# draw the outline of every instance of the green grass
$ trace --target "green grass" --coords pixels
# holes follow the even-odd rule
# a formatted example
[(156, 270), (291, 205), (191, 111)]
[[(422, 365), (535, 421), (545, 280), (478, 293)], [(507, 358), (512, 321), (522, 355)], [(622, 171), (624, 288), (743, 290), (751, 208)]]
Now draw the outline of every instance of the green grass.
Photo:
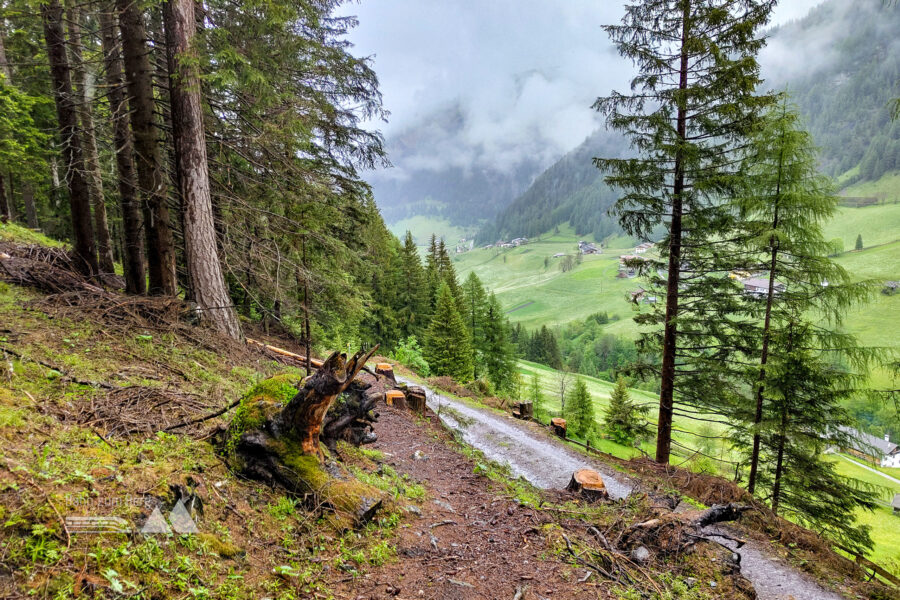
[[(841, 191), (841, 195), (855, 197), (878, 197), (886, 199), (888, 201), (895, 201), (900, 200), (900, 170), (884, 174), (879, 180), (856, 183), (846, 188)], [(853, 170), (840, 177), (845, 180), (853, 174)]]
[[(509, 249), (478, 249), (453, 257), (456, 268), (461, 278), (474, 271), (489, 289), (495, 292), (506, 311), (523, 306), (507, 314), (512, 323), (520, 322), (527, 328), (560, 325), (603, 311), (619, 317), (618, 322), (610, 326), (610, 331), (635, 336), (636, 328), (631, 319), (633, 314), (627, 293), (640, 285), (637, 279), (617, 279), (618, 256), (633, 248), (632, 239), (619, 237), (610, 240), (613, 249), (604, 249), (604, 254), (585, 256), (582, 264), (566, 274), (559, 270), (559, 259), (552, 256), (558, 253), (575, 254), (578, 239), (570, 228), (562, 228), (559, 234), (542, 236), (521, 247)], [(545, 259), (549, 259), (549, 265), (545, 266)]]
[[(838, 238), (842, 240), (846, 252), (854, 249), (857, 236), (861, 234), (865, 248), (900, 240), (900, 203), (857, 208), (847, 207), (840, 207), (835, 216), (825, 227), (825, 235), (828, 240)], [(898, 181), (898, 192), (900, 192), (900, 181)]]
[(462, 227), (451, 224), (447, 219), (417, 215), (388, 225), (389, 230), (395, 235), (402, 240), (407, 230), (411, 232), (418, 246), (426, 246), (432, 234), (442, 237), (452, 253), (457, 241), (462, 238), (474, 236), (478, 228), (477, 226), (469, 227)]
[(13, 223), (4, 224), (0, 222), (0, 241), (11, 242), (26, 244), (38, 244), (50, 247), (65, 247), (64, 243), (50, 238), (41, 233), (32, 230)]
[[(856, 514), (858, 523), (871, 526), (871, 536), (876, 545), (869, 559), (887, 567), (900, 565), (900, 516), (895, 516), (891, 508), (886, 505), (882, 505), (872, 513), (861, 509)], [(825, 458), (835, 464), (836, 471), (843, 476), (885, 488), (881, 501), (888, 504), (893, 494), (900, 493), (900, 485), (851, 463), (840, 457), (831, 455)]]

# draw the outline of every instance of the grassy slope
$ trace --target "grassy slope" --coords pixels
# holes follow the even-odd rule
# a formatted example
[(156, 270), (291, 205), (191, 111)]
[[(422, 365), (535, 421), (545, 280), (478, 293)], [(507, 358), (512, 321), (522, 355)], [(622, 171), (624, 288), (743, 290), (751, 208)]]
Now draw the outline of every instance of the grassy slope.
[[(883, 505), (872, 513), (861, 510), (857, 513), (858, 522), (872, 527), (872, 536), (876, 543), (871, 557), (874, 561), (884, 565), (900, 565), (900, 517), (894, 516), (889, 506)], [(889, 480), (859, 467), (842, 458), (829, 455), (828, 460), (834, 462), (837, 472), (844, 476), (885, 488), (882, 502), (888, 503), (893, 494), (900, 493), (900, 485), (893, 483)]]
[[(857, 183), (847, 187), (841, 191), (841, 195), (852, 197), (878, 197), (886, 199), (888, 201), (895, 201), (900, 200), (900, 171), (896, 171), (887, 173), (877, 180)], [(842, 175), (839, 181), (844, 180), (857, 173), (858, 169), (853, 169)]]
[(459, 239), (475, 235), (477, 227), (464, 228), (452, 224), (446, 219), (418, 215), (388, 225), (390, 231), (402, 240), (407, 230), (411, 232), (418, 246), (426, 246), (432, 233), (445, 240), (452, 250)]

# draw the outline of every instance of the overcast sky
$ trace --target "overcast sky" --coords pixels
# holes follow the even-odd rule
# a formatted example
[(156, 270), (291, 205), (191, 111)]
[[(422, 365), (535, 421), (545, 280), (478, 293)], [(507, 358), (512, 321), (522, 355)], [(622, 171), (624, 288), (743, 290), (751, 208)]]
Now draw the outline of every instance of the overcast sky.
[[(462, 129), (449, 140), (441, 140), (446, 157), (434, 156), (425, 140), (417, 162), (414, 147), (397, 169), (401, 172), (410, 168), (436, 168), (449, 159), (466, 164), (508, 169), (527, 153), (548, 163), (577, 145), (600, 124), (590, 107), (594, 99), (615, 87), (622, 88), (632, 72), (631, 65), (617, 57), (600, 25), (619, 21), (624, 3), (610, 0), (364, 0), (346, 5), (342, 12), (359, 16), (360, 26), (349, 36), (357, 55), (373, 56), (387, 109), (392, 113), (389, 122), (378, 126), (388, 137), (429, 123), (436, 112), (455, 107), (463, 119)], [(783, 0), (774, 15), (775, 24), (801, 17), (822, 0)]]

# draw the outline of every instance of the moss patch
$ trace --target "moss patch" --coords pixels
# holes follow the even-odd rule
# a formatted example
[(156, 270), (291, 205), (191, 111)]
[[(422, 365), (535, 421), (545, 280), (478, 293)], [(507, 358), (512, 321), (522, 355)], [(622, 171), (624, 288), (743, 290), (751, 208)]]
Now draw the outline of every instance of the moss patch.
[(297, 379), (295, 374), (279, 374), (256, 383), (243, 395), (237, 408), (233, 419), (228, 429), (226, 441), (226, 451), (229, 455), (233, 454), (235, 448), (242, 434), (247, 431), (261, 426), (282, 408), (299, 392), (295, 385)]

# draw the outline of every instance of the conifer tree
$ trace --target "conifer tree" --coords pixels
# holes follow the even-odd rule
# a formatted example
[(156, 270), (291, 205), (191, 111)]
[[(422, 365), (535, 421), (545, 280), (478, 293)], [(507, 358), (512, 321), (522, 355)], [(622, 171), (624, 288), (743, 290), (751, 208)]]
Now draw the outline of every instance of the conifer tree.
[(434, 313), (425, 337), (424, 354), (432, 373), (436, 375), (449, 375), (461, 383), (471, 380), (473, 372), (472, 351), (468, 332), (454, 300), (447, 282), (442, 282), (438, 292)]
[[(828, 258), (830, 247), (822, 229), (823, 223), (832, 217), (837, 207), (837, 199), (831, 192), (831, 183), (818, 173), (816, 154), (809, 134), (799, 126), (799, 118), (784, 96), (779, 105), (767, 113), (764, 125), (752, 139), (752, 150), (746, 161), (746, 191), (736, 202), (742, 233), (735, 237), (741, 241), (740, 251), (746, 270), (764, 273), (768, 287), (763, 300), (745, 294), (743, 312), (758, 324), (755, 330), (744, 327), (751, 340), (760, 339), (759, 348), (747, 348), (757, 367), (751, 423), (754, 430), (749, 459), (750, 466), (748, 490), (754, 493), (760, 454), (761, 428), (766, 394), (765, 381), (773, 334), (793, 319), (793, 315), (813, 310), (819, 315), (821, 325), (817, 330), (825, 347), (855, 347), (855, 341), (848, 336), (831, 331), (827, 326), (840, 323), (846, 309), (866, 297), (865, 287), (851, 284), (848, 273)], [(741, 403), (731, 416), (741, 420)]]
[(480, 365), (487, 359), (486, 337), (487, 297), (483, 286), (480, 280), (474, 272), (470, 272), (461, 289), (462, 299), (460, 307), (460, 312), (469, 331), (474, 355), (474, 375), (476, 379), (482, 375)]
[(495, 295), (491, 293), (486, 300), (485, 309), (481, 326), (480, 348), (479, 354), (484, 364), (484, 373), (495, 388), (502, 391), (509, 390), (516, 374), (515, 361), (515, 347), (509, 342), (509, 324)]
[(582, 377), (576, 377), (575, 382), (566, 400), (564, 414), (567, 424), (568, 431), (581, 438), (587, 439), (595, 432), (594, 410), (593, 403), (585, 382)]
[[(657, 371), (661, 381), (656, 456), (657, 462), (668, 463), (677, 379), (685, 373), (710, 374), (709, 381), (719, 377), (714, 365), (725, 364), (727, 357), (704, 350), (718, 345), (715, 331), (695, 336), (691, 330), (721, 324), (728, 308), (711, 305), (722, 293), (721, 277), (705, 276), (724, 268), (716, 258), (714, 241), (732, 227), (720, 198), (730, 196), (739, 178), (738, 163), (747, 135), (754, 129), (757, 114), (772, 102), (771, 97), (755, 95), (761, 83), (756, 55), (765, 43), (759, 31), (768, 21), (775, 0), (639, 0), (627, 5), (622, 24), (604, 27), (623, 56), (634, 61), (638, 69), (629, 94), (615, 93), (597, 100), (594, 107), (606, 116), (608, 127), (624, 133), (638, 157), (631, 159), (595, 159), (596, 165), (609, 174), (605, 181), (624, 192), (615, 209), (622, 227), (633, 236), (648, 240), (661, 225), (666, 234), (659, 245), (664, 263), (650, 265), (666, 272), (665, 280), (655, 278), (665, 289), (665, 309), (644, 320), (663, 329), (644, 336), (641, 344), (648, 354), (662, 353), (661, 366), (646, 362), (645, 371)], [(709, 397), (708, 391), (721, 386), (699, 380), (682, 384), (677, 395), (689, 404)], [(713, 358), (708, 367), (693, 364), (697, 357)], [(696, 308), (703, 312), (690, 324), (690, 312)], [(684, 283), (695, 284), (695, 290), (683, 290)], [(679, 329), (690, 334), (679, 339)]]
[(863, 244), (863, 240), (861, 234), (858, 234), (858, 236), (855, 243), (855, 250), (858, 251), (863, 250), (864, 246)]
[(411, 233), (407, 231), (402, 245), (399, 250), (400, 272), (398, 288), (396, 317), (400, 331), (399, 337), (403, 339), (413, 336), (421, 336), (429, 321), (430, 311), (426, 278), (415, 242)]
[(608, 436), (617, 443), (624, 445), (629, 445), (639, 438), (650, 435), (650, 430), (645, 417), (648, 411), (647, 407), (636, 404), (630, 397), (625, 380), (621, 376), (617, 378), (615, 387), (610, 396), (610, 402), (604, 413), (604, 423)]

